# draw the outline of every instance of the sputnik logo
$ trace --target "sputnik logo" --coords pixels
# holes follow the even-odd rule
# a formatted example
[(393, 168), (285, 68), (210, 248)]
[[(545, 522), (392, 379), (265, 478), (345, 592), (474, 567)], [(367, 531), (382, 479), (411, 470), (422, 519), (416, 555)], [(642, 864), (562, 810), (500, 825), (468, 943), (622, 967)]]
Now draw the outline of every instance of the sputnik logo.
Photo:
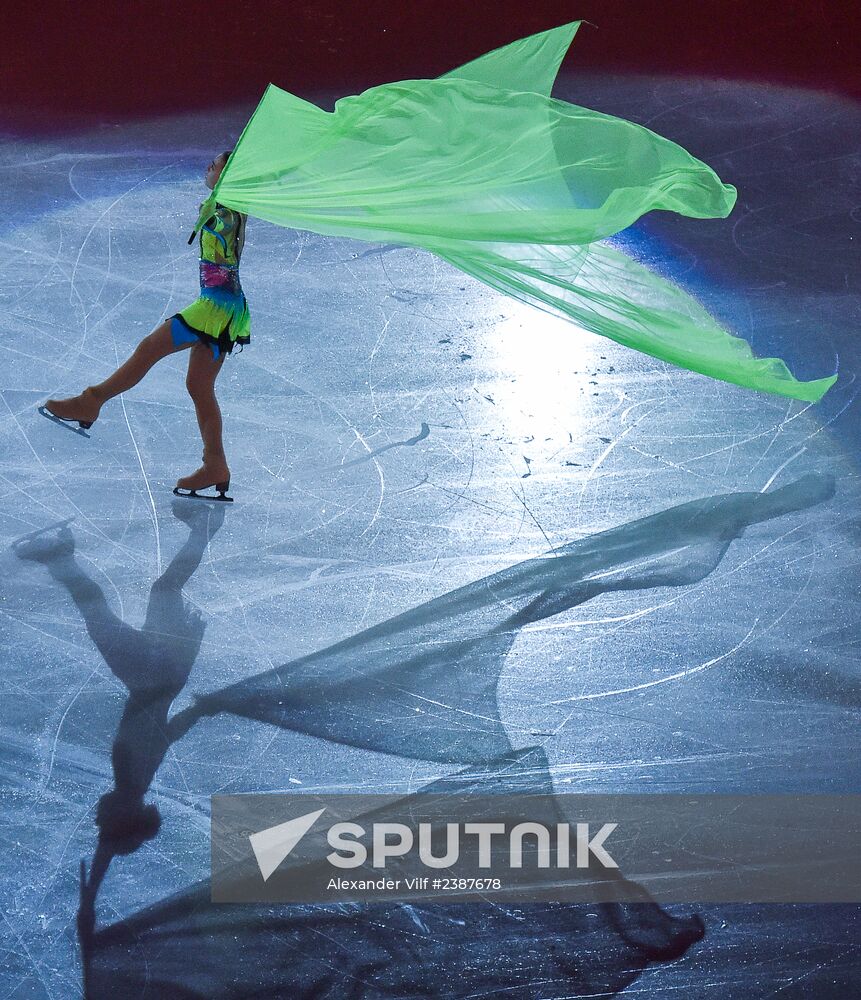
[(249, 839), (264, 881), (270, 877), (321, 815), (325, 811), (325, 807), (318, 810), (250, 835)]

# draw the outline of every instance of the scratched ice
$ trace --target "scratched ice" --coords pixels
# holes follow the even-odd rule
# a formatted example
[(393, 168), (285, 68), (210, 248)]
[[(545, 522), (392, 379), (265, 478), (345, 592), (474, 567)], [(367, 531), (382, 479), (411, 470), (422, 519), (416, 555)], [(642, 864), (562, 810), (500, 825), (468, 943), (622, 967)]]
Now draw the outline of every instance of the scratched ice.
[(139, 387), (108, 405), (86, 439), (39, 418), (36, 404), (105, 377), (148, 331), (196, 295), (195, 251), (186, 245), (210, 155), (239, 133), (250, 108), (37, 137), (6, 131), (0, 164), (3, 250), (0, 455), (4, 508), (0, 554), (0, 636), (3, 648), (3, 997), (28, 997), (455, 997), (704, 996), (708, 986), (727, 997), (849, 996), (859, 976), (857, 906), (430, 906), (226, 908), (208, 904), (209, 797), (214, 793), (313, 788), (414, 791), (460, 773), (511, 776), (563, 791), (857, 791), (859, 477), (856, 379), (861, 311), (859, 108), (821, 94), (699, 81), (575, 78), (560, 87), (566, 99), (653, 125), (711, 163), (741, 194), (731, 219), (705, 222), (655, 214), (615, 243), (691, 291), (764, 354), (782, 356), (802, 378), (840, 369), (841, 379), (819, 407), (750, 392), (658, 363), (502, 297), (424, 252), (331, 239), (250, 220), (242, 276), (252, 311), (252, 346), (226, 363), (219, 382), (236, 503), (229, 510), (173, 500), (170, 487), (199, 464), (199, 444), (180, 354), (161, 362)]

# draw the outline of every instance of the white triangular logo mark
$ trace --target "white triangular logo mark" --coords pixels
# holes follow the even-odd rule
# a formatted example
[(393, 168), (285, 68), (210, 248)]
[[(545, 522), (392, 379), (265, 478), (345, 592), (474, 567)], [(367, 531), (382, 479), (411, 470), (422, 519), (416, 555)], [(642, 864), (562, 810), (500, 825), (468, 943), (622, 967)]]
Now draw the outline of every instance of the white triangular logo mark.
[(325, 807), (318, 810), (250, 835), (249, 839), (264, 881), (270, 877), (314, 823), (325, 810)]

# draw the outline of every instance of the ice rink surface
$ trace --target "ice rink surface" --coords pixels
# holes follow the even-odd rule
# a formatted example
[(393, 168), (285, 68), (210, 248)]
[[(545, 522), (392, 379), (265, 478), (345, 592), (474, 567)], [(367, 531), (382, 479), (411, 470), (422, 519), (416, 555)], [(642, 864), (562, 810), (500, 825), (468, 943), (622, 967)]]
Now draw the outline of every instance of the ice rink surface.
[(555, 96), (639, 122), (687, 147), (740, 191), (729, 219), (700, 221), (653, 213), (612, 242), (685, 288), (763, 356), (782, 356), (798, 378), (841, 377), (817, 406), (749, 391), (660, 363), (500, 295), (424, 251), (329, 238), (249, 219), (241, 276), (252, 314), (252, 345), (227, 360), (218, 381), (235, 504), (213, 505), (172, 498), (174, 480), (199, 466), (200, 445), (180, 353), (160, 362), (137, 388), (107, 404), (87, 437), (43, 420), (36, 405), (104, 379), (150, 330), (197, 296), (196, 248), (187, 246), (211, 155), (234, 142), (253, 107), (119, 125), (109, 122), (36, 138), (9, 126), (3, 136), (0, 418), (3, 852), (2, 998), (334, 997), (561, 998), (606, 996), (760, 998), (849, 997), (861, 977), (857, 905), (413, 905), (255, 908), (208, 903), (210, 795), (278, 790), (416, 791), (447, 775), (520, 775), (563, 792), (858, 792), (860, 506), (857, 382), (861, 320), (861, 107), (826, 94), (716, 81), (563, 76)]

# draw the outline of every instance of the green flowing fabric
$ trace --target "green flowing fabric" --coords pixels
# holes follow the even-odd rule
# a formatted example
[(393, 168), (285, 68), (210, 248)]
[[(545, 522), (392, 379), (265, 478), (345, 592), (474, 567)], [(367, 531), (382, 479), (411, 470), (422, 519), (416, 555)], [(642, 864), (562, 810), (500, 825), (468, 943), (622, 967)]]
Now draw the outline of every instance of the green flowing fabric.
[(212, 193), (202, 206), (195, 233), (214, 209), (215, 202), (270, 222), (323, 234), (424, 248), (496, 289), (624, 345), (692, 371), (746, 387), (808, 401), (819, 400), (838, 376), (803, 382), (795, 379), (782, 359), (756, 358), (747, 342), (722, 328), (692, 297), (602, 241), (630, 225), (646, 212), (661, 209), (696, 218), (727, 217), (736, 201), (736, 189), (682, 147), (634, 123), (549, 97), (561, 61), (581, 23), (573, 22), (497, 49), (436, 79), (403, 80), (338, 100), (332, 113), (269, 84)]

